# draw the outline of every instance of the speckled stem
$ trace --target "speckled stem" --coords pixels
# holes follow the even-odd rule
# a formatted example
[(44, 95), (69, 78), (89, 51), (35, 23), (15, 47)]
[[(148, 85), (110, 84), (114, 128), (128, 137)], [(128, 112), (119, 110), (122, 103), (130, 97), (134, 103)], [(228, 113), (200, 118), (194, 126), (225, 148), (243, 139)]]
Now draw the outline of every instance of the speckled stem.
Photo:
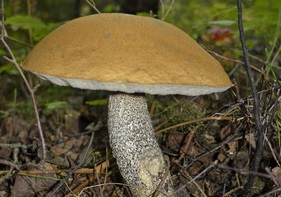
[[(147, 197), (153, 194), (160, 183), (165, 183), (159, 188), (161, 191), (158, 196), (172, 196), (173, 191), (167, 164), (156, 140), (145, 98), (143, 96), (124, 94), (110, 95), (108, 107), (108, 126), (110, 142), (114, 157), (116, 158), (119, 169), (123, 177), (131, 187), (131, 190), (134, 196)], [(162, 178), (166, 181), (161, 182)]]

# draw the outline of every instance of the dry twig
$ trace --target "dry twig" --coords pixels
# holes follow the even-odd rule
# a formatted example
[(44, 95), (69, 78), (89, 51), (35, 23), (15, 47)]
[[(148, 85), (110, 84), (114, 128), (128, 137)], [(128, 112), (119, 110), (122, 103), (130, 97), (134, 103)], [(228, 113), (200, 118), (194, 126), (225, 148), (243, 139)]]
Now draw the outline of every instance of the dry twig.
[(163, 1), (164, 0), (160, 0), (161, 8), (162, 13), (161, 20), (165, 20), (169, 13), (170, 13), (173, 6), (175, 2), (175, 0), (171, 0), (171, 2), (167, 11), (165, 13), (165, 7)]
[(96, 11), (99, 15), (101, 13), (96, 6), (95, 1), (93, 0), (84, 0)]
[(6, 50), (7, 50), (8, 54), (11, 58), (4, 56), (5, 59), (9, 62), (15, 66), (24, 82), (29, 92), (31, 97), (35, 115), (35, 118), (37, 123), (37, 127), (39, 131), (41, 143), (42, 143), (42, 160), (45, 161), (46, 157), (46, 146), (44, 137), (41, 125), (39, 114), (37, 106), (36, 98), (35, 97), (35, 93), (39, 85), (34, 86), (36, 87), (31, 87), (21, 68), (17, 62), (17, 61), (12, 51), (9, 46), (5, 40), (5, 28), (4, 23), (5, 19), (4, 0), (2, 0), (1, 3), (1, 32), (0, 39)]
[[(246, 69), (248, 80), (249, 80), (253, 98), (253, 114), (255, 122), (255, 126), (257, 133), (256, 148), (253, 159), (252, 166), (253, 171), (257, 172), (259, 167), (262, 156), (263, 150), (263, 142), (264, 138), (263, 134), (264, 128), (261, 122), (260, 118), (259, 99), (255, 83), (253, 77), (251, 69), (251, 64), (249, 58), (248, 52), (245, 41), (244, 35), (244, 31), (242, 17), (242, 5), (241, 0), (237, 0), (238, 20), (238, 25), (243, 54), (244, 56)], [(248, 181), (244, 187), (244, 192), (247, 193), (252, 188), (256, 175), (254, 174), (250, 174), (249, 177)]]

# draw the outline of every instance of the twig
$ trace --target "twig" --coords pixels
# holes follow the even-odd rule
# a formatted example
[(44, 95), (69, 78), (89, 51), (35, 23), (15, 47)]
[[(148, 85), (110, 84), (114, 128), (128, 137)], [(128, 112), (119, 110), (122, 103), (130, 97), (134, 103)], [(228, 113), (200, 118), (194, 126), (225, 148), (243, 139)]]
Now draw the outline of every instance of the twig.
[[(108, 172), (108, 167), (106, 167), (105, 170), (104, 184), (106, 184), (107, 180)], [(106, 161), (109, 161), (108, 154), (108, 146), (106, 146)], [(105, 189), (105, 186), (102, 186), (102, 190), (101, 188), (102, 194)]]
[(26, 47), (32, 48), (34, 46), (28, 43), (26, 43), (20, 40), (18, 40), (15, 38), (11, 37), (7, 35), (5, 35), (6, 39), (17, 44), (22, 45)]
[(273, 194), (277, 194), (276, 195), (280, 194), (281, 190), (281, 187), (276, 187), (278, 188), (275, 188), (272, 190), (262, 195), (260, 195), (260, 197), (264, 197), (273, 196)]
[[(205, 47), (204, 45), (200, 44), (200, 46), (201, 46), (208, 52), (214, 55), (215, 56), (220, 58), (224, 60), (234, 62), (238, 64), (242, 64), (245, 65), (245, 61), (244, 63), (243, 61), (229, 58), (223, 56)], [(265, 75), (264, 72), (253, 65), (250, 65), (253, 70), (259, 72), (260, 74)]]
[[(16, 173), (18, 175), (28, 176), (29, 175), (36, 175), (53, 174), (60, 174), (68, 171), (70, 171), (66, 169), (60, 170), (55, 169), (51, 170), (47, 169), (48, 170), (21, 170)], [(94, 169), (90, 168), (81, 168), (74, 171), (73, 174), (94, 174), (101, 173), (101, 167), (103, 168), (108, 167), (109, 163), (109, 161), (106, 161), (101, 164), (95, 167)], [(15, 169), (19, 170), (20, 168), (19, 166), (14, 164), (14, 163), (0, 159), (0, 163), (3, 164), (8, 165), (15, 168)], [(4, 170), (6, 171), (0, 171), (0, 175), (4, 175), (10, 172), (9, 170)]]
[(216, 116), (210, 116), (212, 117), (207, 117), (201, 118), (194, 120), (187, 121), (182, 123), (177, 124), (170, 127), (167, 127), (167, 128), (156, 131), (155, 134), (157, 135), (168, 130), (183, 126), (194, 123), (206, 121), (211, 120), (225, 120), (234, 121), (235, 119), (236, 118), (225, 116), (220, 116), (214, 117)]
[(69, 173), (66, 177), (53, 187), (53, 191), (47, 195), (50, 196), (50, 197), (55, 195), (55, 194), (58, 190), (65, 182), (67, 180), (72, 176), (75, 171), (83, 166), (87, 159), (89, 155), (90, 150), (94, 139), (94, 134), (95, 134), (93, 131), (90, 139), (84, 156), (77, 166)]
[[(98, 174), (104, 173), (109, 166), (109, 162), (107, 159), (106, 161), (99, 165), (94, 168), (96, 169), (92, 169), (92, 173), (90, 174), (94, 174), (93, 175), (89, 177), (89, 179), (84, 182), (71, 191), (70, 193), (66, 195), (66, 197), (73, 196), (75, 194), (77, 194), (83, 190), (83, 188), (84, 188), (89, 185), (89, 183), (93, 182), (97, 177), (98, 176), (100, 175)], [(81, 196), (83, 195), (79, 195), (77, 196)]]
[(199, 127), (199, 125), (198, 125), (189, 133), (190, 134), (186, 136), (184, 140), (184, 145), (181, 147), (179, 155), (180, 155), (178, 159), (174, 161), (175, 164), (179, 164), (181, 161), (185, 156), (186, 155), (189, 148), (189, 147), (194, 135), (198, 129)]
[[(20, 166), (16, 164), (13, 162), (7, 160), (1, 159), (0, 160), (0, 164), (6, 165), (14, 168), (18, 170), (20, 169)], [(6, 174), (10, 172), (10, 170), (8, 171), (0, 171), (0, 175)]]
[(164, 4), (162, 0), (160, 0), (160, 2), (162, 6), (161, 5), (162, 10), (162, 14), (161, 19), (162, 20), (164, 21), (168, 15), (170, 13), (175, 1), (176, 0), (171, 0), (171, 2), (167, 11), (165, 13)]
[(32, 88), (28, 82), (28, 81), (20, 67), (16, 60), (16, 59), (12, 51), (9, 46), (5, 40), (5, 30), (4, 23), (5, 19), (4, 6), (4, 0), (2, 0), (1, 3), (1, 23), (2, 25), (0, 39), (11, 58), (5, 57), (4, 58), (14, 65), (17, 69), (25, 84), (30, 94), (32, 100), (35, 116), (36, 121), (40, 136), (40, 138), (42, 145), (42, 160), (45, 161), (46, 157), (46, 146), (42, 129), (38, 111), (37, 106), (37, 104), (35, 96), (35, 92), (37, 88), (39, 86), (36, 86), (36, 88)]
[(28, 147), (29, 146), (18, 143), (12, 144), (0, 143), (0, 147), (13, 148), (20, 148), (27, 149)]
[[(199, 184), (198, 184), (195, 180), (189, 183), (190, 184), (194, 184), (195, 186), (199, 191), (201, 195), (199, 196), (207, 197), (207, 196)], [(192, 180), (192, 177), (185, 171), (185, 167), (184, 169), (181, 165), (178, 165), (179, 168), (181, 173), (183, 176), (184, 177), (188, 180)]]
[(19, 166), (14, 162), (9, 161), (2, 159), (0, 159), (0, 164), (1, 164), (5, 165), (10, 166), (10, 170), (6, 171), (5, 172), (4, 174), (0, 174), (0, 175), (4, 175), (5, 176), (1, 176), (0, 180), (0, 184), (2, 184), (6, 181), (11, 177), (13, 176), (13, 173), (14, 169), (19, 170)]
[(0, 177), (0, 182), (1, 186), (3, 184), (5, 184), (5, 182), (13, 176), (13, 173), (12, 173), (14, 169), (14, 168), (15, 167), (11, 166), (9, 171), (7, 171), (7, 173), (3, 176)]
[[(253, 97), (253, 114), (255, 121), (255, 126), (257, 133), (256, 148), (253, 159), (252, 165), (252, 169), (255, 173), (258, 170), (262, 156), (263, 148), (263, 142), (264, 138), (263, 133), (263, 127), (261, 123), (260, 116), (259, 104), (259, 100), (256, 88), (252, 74), (250, 61), (249, 58), (245, 41), (244, 37), (244, 33), (242, 17), (242, 9), (241, 0), (237, 0), (238, 20), (238, 25), (243, 54), (244, 56), (247, 75), (248, 78), (250, 82), (250, 85)], [(253, 185), (254, 181), (256, 177), (256, 174), (249, 174), (249, 176), (248, 181), (244, 187), (244, 192), (249, 192), (249, 191)]]
[(210, 165), (197, 175), (188, 182), (188, 183), (192, 183), (193, 182), (197, 179), (203, 174), (209, 170), (209, 169), (213, 168), (218, 164), (218, 160), (215, 160), (215, 161), (210, 164)]
[(188, 169), (192, 164), (193, 166), (193, 163), (206, 156), (209, 155), (209, 154), (214, 152), (219, 149), (226, 144), (231, 141), (238, 136), (237, 130), (238, 131), (240, 129), (241, 125), (241, 123), (237, 128), (233, 135), (230, 136), (224, 141), (219, 144), (214, 148), (205, 153), (202, 154), (195, 158), (186, 166), (185, 165), (185, 169)]
[(98, 14), (102, 13), (97, 9), (97, 8), (95, 4), (94, 0), (85, 0)]
[(165, 6), (163, 0), (159, 0), (160, 5), (161, 9), (161, 18), (163, 18), (165, 11)]
[(227, 170), (234, 171), (241, 174), (255, 174), (253, 175), (257, 176), (273, 180), (274, 182), (276, 179), (276, 177), (274, 177), (269, 174), (262, 173), (254, 171), (242, 170), (244, 169), (230, 167), (225, 165), (219, 164), (217, 164), (217, 167), (223, 169)]

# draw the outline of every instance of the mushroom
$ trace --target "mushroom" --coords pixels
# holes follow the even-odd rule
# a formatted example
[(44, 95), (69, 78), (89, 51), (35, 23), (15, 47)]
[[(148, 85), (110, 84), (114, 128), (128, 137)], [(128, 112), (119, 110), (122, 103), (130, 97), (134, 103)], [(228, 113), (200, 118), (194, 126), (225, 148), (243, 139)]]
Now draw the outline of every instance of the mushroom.
[(173, 195), (173, 188), (170, 179), (169, 167), (156, 140), (145, 98), (143, 93), (162, 95), (176, 94), (193, 96), (225, 91), (232, 85), (227, 75), (219, 62), (212, 57), (184, 32), (172, 25), (155, 18), (115, 13), (106, 13), (83, 17), (70, 21), (53, 31), (37, 44), (22, 64), (23, 68), (46, 80), (58, 85), (93, 90), (105, 90), (115, 92), (110, 95), (108, 105), (108, 129), (111, 148), (118, 165), (121, 174), (129, 185), (134, 196), (151, 196), (156, 190), (160, 190), (159, 196)]

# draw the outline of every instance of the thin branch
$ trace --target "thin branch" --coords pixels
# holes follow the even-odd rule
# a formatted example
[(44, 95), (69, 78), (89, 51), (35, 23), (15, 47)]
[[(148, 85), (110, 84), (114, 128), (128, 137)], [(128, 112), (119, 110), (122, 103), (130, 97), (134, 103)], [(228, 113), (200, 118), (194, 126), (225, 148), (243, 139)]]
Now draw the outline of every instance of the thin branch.
[[(237, 0), (238, 20), (238, 26), (240, 35), (240, 39), (242, 47), (243, 54), (244, 56), (247, 75), (249, 80), (253, 98), (253, 114), (255, 121), (255, 126), (257, 133), (256, 148), (253, 159), (251, 169), (255, 172), (257, 172), (259, 167), (262, 156), (263, 148), (263, 142), (264, 138), (263, 133), (263, 127), (261, 123), (260, 116), (259, 104), (259, 100), (256, 88), (252, 74), (249, 57), (245, 41), (242, 17), (242, 9), (241, 0)], [(247, 192), (246, 193), (250, 190), (253, 185), (254, 181), (256, 177), (256, 174), (250, 174), (249, 177), (248, 181), (244, 187), (244, 192)]]
[(165, 17), (164, 16), (165, 10), (165, 6), (163, 0), (159, 0), (161, 9), (161, 18)]
[[(277, 187), (272, 190), (260, 196), (261, 197), (275, 196), (276, 195), (277, 197), (278, 193), (279, 195), (281, 191), (281, 187)], [(273, 195), (274, 193), (275, 195)]]
[(257, 172), (255, 171), (250, 171), (238, 168), (230, 167), (223, 164), (217, 164), (217, 167), (223, 169), (232, 171), (236, 172), (240, 174), (254, 174), (256, 176), (262, 177), (268, 179), (273, 180), (271, 181), (276, 181), (276, 177), (273, 176), (269, 174)]
[[(20, 167), (19, 166), (14, 164), (11, 162), (0, 159), (0, 163), (6, 165), (8, 165), (15, 168), (16, 169), (20, 171), (16, 172), (17, 176), (18, 175), (28, 176), (35, 175), (58, 174), (66, 173), (70, 170), (66, 169), (62, 169), (58, 170), (56, 169), (38, 170), (33, 170), (35, 169), (29, 170), (20, 170)], [(108, 159), (101, 164), (97, 166), (93, 169), (94, 168), (80, 168), (71, 173), (75, 174), (100, 174), (102, 170), (101, 169), (108, 167), (109, 163)], [(0, 171), (0, 175), (4, 175), (9, 173), (9, 170), (3, 170), (5, 171)]]
[(188, 184), (192, 183), (193, 182), (205, 173), (210, 169), (215, 167), (218, 163), (218, 160), (216, 160), (213, 162), (201, 172), (189, 181)]
[[(171, 2), (167, 11), (165, 12), (164, 13), (162, 9), (162, 15), (161, 20), (165, 20), (169, 13), (170, 13), (173, 6), (175, 2), (175, 0), (171, 0)], [(162, 4), (164, 3), (161, 1), (159, 1), (163, 3)]]
[(53, 187), (53, 191), (48, 194), (48, 196), (55, 196), (56, 192), (61, 188), (66, 181), (67, 180), (72, 176), (74, 172), (83, 166), (87, 160), (90, 154), (90, 151), (93, 143), (94, 137), (95, 132), (92, 132), (91, 137), (88, 144), (87, 148), (85, 152), (85, 154), (81, 160), (75, 168), (69, 172), (67, 176), (54, 186)]
[[(240, 60), (233, 59), (225, 57), (213, 51), (212, 51), (201, 44), (199, 45), (205, 49), (205, 50), (211, 54), (212, 54), (217, 57), (227, 61), (234, 62), (238, 64), (242, 64), (245, 65), (245, 62), (244, 62)], [(250, 65), (253, 70), (258, 72), (263, 75), (264, 75), (264, 72), (259, 69), (253, 65)]]
[(193, 137), (198, 130), (199, 126), (198, 124), (194, 129), (192, 129), (190, 133), (185, 137), (183, 145), (180, 149), (179, 154), (179, 158), (173, 162), (176, 164), (179, 164), (183, 159), (186, 155), (190, 146), (191, 140), (192, 142)]
[(172, 129), (183, 126), (190, 124), (195, 123), (211, 120), (224, 120), (235, 121), (235, 118), (226, 116), (210, 116), (208, 117), (199, 118), (197, 119), (188, 121), (174, 125), (163, 129), (159, 130), (156, 129), (155, 135), (157, 135), (164, 132), (169, 130)]
[(99, 14), (101, 13), (96, 6), (94, 0), (84, 0)]
[(41, 143), (42, 143), (42, 160), (45, 161), (46, 157), (46, 146), (42, 129), (38, 111), (37, 106), (37, 104), (35, 96), (35, 92), (37, 88), (37, 86), (35, 89), (31, 87), (29, 83), (22, 70), (17, 62), (15, 57), (12, 51), (9, 46), (5, 40), (5, 28), (4, 24), (5, 20), (4, 5), (4, 0), (2, 0), (1, 3), (1, 32), (0, 39), (8, 53), (11, 58), (5, 57), (4, 58), (14, 65), (17, 69), (25, 84), (27, 88), (30, 93), (32, 100), (34, 110), (35, 114), (35, 118), (37, 122), (37, 126), (39, 131)]
[[(178, 165), (178, 167), (180, 171), (180, 172), (183, 176), (184, 178), (188, 180), (192, 180), (192, 177), (187, 173), (186, 168), (185, 168), (180, 165)], [(193, 180), (190, 184), (196, 185), (195, 186), (199, 191), (200, 196), (207, 197), (207, 196), (204, 191), (201, 187), (200, 184), (197, 183), (195, 179), (194, 182)]]
[(210, 150), (209, 151), (204, 153), (193, 159), (192, 160), (186, 167), (185, 165), (185, 169), (188, 169), (191, 165), (192, 167), (193, 163), (199, 160), (204, 157), (205, 157), (210, 154), (213, 153), (222, 147), (226, 144), (231, 141), (237, 137), (238, 137), (237, 131), (241, 128), (242, 125), (240, 124), (234, 132), (234, 134), (230, 136), (224, 141), (219, 144), (214, 148)]

